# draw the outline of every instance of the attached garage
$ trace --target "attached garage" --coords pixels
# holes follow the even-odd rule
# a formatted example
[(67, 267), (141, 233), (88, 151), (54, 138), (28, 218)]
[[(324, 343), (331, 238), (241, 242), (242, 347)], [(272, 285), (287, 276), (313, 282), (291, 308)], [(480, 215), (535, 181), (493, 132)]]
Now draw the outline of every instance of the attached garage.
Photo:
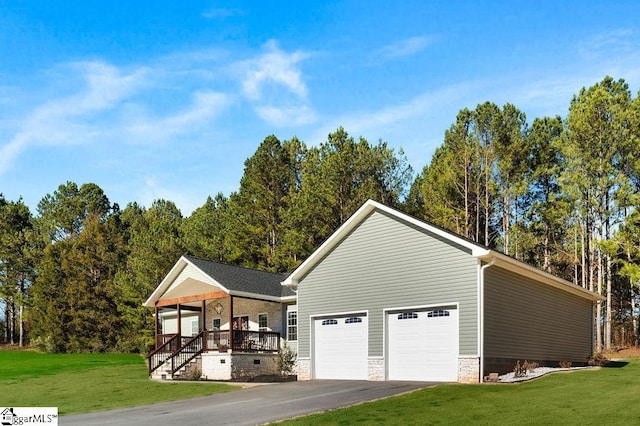
[(387, 346), (388, 366), (388, 380), (442, 381), (458, 381), (458, 311), (456, 307), (443, 307), (421, 310), (392, 311), (387, 313), (388, 342)]
[(368, 323), (366, 314), (355, 314), (357, 315), (322, 317), (314, 320), (314, 339), (315, 379), (336, 379), (367, 380), (367, 339)]
[(532, 361), (544, 366), (555, 366), (561, 361), (570, 361), (575, 365), (584, 365), (593, 353), (593, 306), (602, 297), (585, 289), (445, 230), (373, 201), (369, 200), (284, 280), (283, 284), (297, 291), (298, 342), (297, 372), (299, 380), (328, 378), (336, 379), (482, 382), (491, 372), (511, 372), (516, 362)]

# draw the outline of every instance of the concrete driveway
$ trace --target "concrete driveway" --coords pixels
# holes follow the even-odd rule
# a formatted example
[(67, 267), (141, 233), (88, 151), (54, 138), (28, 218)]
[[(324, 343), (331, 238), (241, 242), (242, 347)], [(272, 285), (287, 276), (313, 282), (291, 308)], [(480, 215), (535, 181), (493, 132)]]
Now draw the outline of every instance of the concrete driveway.
[(379, 382), (359, 381), (316, 380), (310, 381), (279, 383), (260, 385), (228, 393), (158, 404), (86, 414), (65, 416), (58, 419), (61, 425), (153, 425), (255, 425), (337, 408), (408, 392), (434, 385), (436, 383), (418, 382)]

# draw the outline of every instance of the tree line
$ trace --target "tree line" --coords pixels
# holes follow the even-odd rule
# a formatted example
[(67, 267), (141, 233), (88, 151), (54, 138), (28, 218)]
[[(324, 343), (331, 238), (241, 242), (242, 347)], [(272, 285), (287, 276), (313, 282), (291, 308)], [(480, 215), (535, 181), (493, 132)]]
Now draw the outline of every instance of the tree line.
[(597, 350), (637, 344), (638, 287), (640, 282), (640, 218), (636, 208), (640, 201), (640, 99), (632, 96), (626, 82), (608, 77), (572, 97), (567, 117), (538, 117), (529, 124), (524, 113), (512, 104), (501, 106), (488, 102), (460, 111), (431, 160), (415, 177), (402, 149), (396, 151), (380, 140), (373, 144), (361, 137), (356, 139), (340, 127), (318, 146), (308, 146), (296, 138), (283, 141), (268, 135), (246, 162), (238, 190), (227, 197), (219, 192), (186, 217), (170, 200), (157, 200), (148, 208), (132, 202), (123, 209), (111, 202), (98, 184), (66, 182), (42, 198), (33, 214), (21, 200), (9, 201), (0, 195), (0, 292), (4, 314), (0, 322), (3, 340), (8, 343), (31, 344), (51, 352), (146, 351), (153, 340), (153, 316), (142, 304), (181, 255), (188, 254), (217, 261), (278, 272), (292, 271), (367, 199), (372, 198), (604, 295), (607, 299), (598, 306), (594, 322)]
[(29, 337), (31, 344), (52, 352), (117, 351), (145, 351), (153, 341), (153, 313), (141, 305), (181, 255), (188, 254), (221, 262), (280, 272), (292, 270), (356, 209), (370, 197), (398, 207), (412, 178), (412, 171), (402, 151), (397, 152), (381, 141), (373, 144), (363, 138), (355, 139), (340, 127), (317, 147), (308, 147), (296, 138), (282, 142), (274, 136), (268, 136), (246, 162), (238, 191), (227, 197), (221, 194), (210, 197), (186, 218), (170, 200), (156, 200), (148, 209), (132, 202), (123, 209), (112, 203), (97, 184), (67, 182), (42, 198), (34, 216), (21, 200), (12, 202), (0, 197), (1, 238), (0, 267), (0, 296), (4, 302), (3, 336), (6, 342), (24, 344)]

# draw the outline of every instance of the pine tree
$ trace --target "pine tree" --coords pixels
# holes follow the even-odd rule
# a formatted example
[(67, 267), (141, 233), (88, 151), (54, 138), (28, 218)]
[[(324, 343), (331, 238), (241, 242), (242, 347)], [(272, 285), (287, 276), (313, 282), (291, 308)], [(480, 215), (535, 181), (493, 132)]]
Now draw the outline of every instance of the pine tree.
[(7, 202), (0, 193), (0, 299), (4, 300), (5, 310), (5, 331), (4, 342), (9, 343), (18, 343), (20, 347), (25, 345), (25, 307), (29, 302), (28, 288), (32, 281), (35, 273), (33, 252), (34, 244), (32, 219), (30, 211), (21, 199), (16, 202)]
[(183, 218), (180, 211), (173, 202), (157, 199), (147, 211), (134, 203), (127, 206), (121, 214), (122, 226), (126, 231), (126, 264), (118, 272), (115, 279), (117, 286), (116, 298), (118, 310), (124, 321), (124, 325), (119, 334), (117, 346), (119, 350), (129, 352), (146, 352), (154, 343), (154, 323), (152, 310), (143, 306), (145, 301), (184, 252), (182, 241)]
[[(611, 349), (612, 289), (613, 280), (611, 242), (613, 228), (622, 221), (622, 210), (616, 202), (621, 188), (627, 187), (626, 176), (620, 172), (628, 158), (627, 151), (632, 148), (632, 127), (628, 117), (631, 106), (631, 95), (625, 80), (614, 81), (611, 77), (607, 78), (588, 89), (583, 88), (578, 95), (573, 98), (567, 120), (567, 133), (564, 154), (567, 159), (567, 167), (564, 174), (564, 189), (571, 197), (577, 217), (580, 222), (586, 247), (582, 264), (583, 276), (590, 289), (606, 294), (606, 303), (604, 315), (604, 338), (601, 326), (597, 326), (597, 349)], [(598, 304), (597, 321), (599, 325), (602, 314), (602, 305)]]

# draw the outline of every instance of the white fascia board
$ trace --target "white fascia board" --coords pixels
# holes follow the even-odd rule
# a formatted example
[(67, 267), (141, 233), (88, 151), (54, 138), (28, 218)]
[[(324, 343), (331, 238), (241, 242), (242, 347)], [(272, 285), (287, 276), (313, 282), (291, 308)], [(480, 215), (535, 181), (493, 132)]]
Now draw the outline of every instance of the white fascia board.
[(488, 250), (486, 254), (474, 257), (486, 262), (494, 261), (496, 266), (533, 279), (537, 281), (590, 300), (594, 302), (605, 299), (604, 297), (556, 276), (527, 264), (514, 259), (501, 253), (490, 250)]
[(289, 302), (296, 302), (297, 300), (297, 295), (292, 295), (290, 296), (284, 296), (280, 298), (280, 301), (284, 303)]
[(391, 216), (409, 223), (470, 250), (474, 256), (480, 256), (490, 252), (486, 248), (458, 236), (452, 233), (428, 224), (420, 220), (394, 209), (372, 200), (368, 200), (346, 221), (315, 251), (284, 280), (281, 284), (294, 288), (298, 285), (299, 279), (303, 276), (339, 242), (346, 235), (359, 224), (363, 222), (370, 213), (375, 210), (380, 210)]
[(232, 296), (243, 297), (248, 298), (264, 300), (276, 302), (282, 302), (283, 297), (265, 295), (239, 291), (235, 291), (231, 290), (233, 291), (227, 292)]
[(156, 288), (149, 298), (144, 302), (143, 306), (148, 307), (154, 307), (156, 303), (164, 293), (171, 285), (179, 274), (188, 266), (192, 266), (201, 272), (207, 279), (207, 283), (218, 287), (229, 294), (229, 290), (207, 274), (185, 257), (181, 256), (180, 258), (161, 282)]

